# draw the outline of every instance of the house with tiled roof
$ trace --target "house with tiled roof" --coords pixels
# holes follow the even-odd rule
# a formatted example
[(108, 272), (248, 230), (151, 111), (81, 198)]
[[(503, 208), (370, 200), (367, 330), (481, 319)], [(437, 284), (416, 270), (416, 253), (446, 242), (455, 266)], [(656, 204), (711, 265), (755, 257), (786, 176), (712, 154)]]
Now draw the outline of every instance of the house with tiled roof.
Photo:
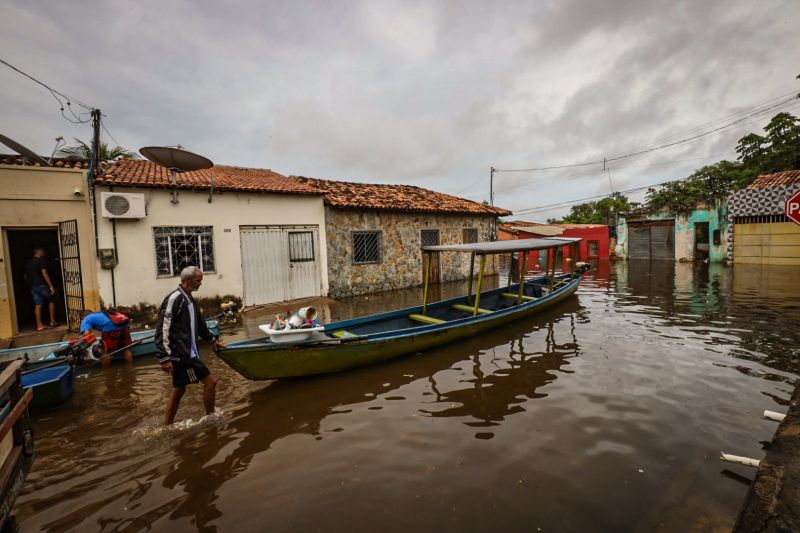
[(95, 214), (98, 228), (98, 246), (102, 267), (100, 274), (101, 295), (105, 303), (128, 306), (140, 303), (157, 303), (178, 284), (180, 271), (187, 265), (198, 265), (205, 273), (201, 296), (241, 296), (247, 306), (325, 295), (327, 291), (326, 237), (323, 192), (310, 185), (271, 170), (218, 165), (205, 170), (177, 173), (174, 178), (166, 167), (141, 159), (123, 159), (107, 166), (96, 182)]
[[(416, 286), (422, 283), (423, 270), (421, 249), (423, 245), (464, 243), (489, 240), (498, 217), (512, 214), (507, 210), (415, 186), (405, 185), (360, 183), (300, 177), (294, 177), (298, 182), (322, 191), (324, 195), (327, 242), (329, 293), (332, 297), (349, 296)], [(469, 275), (469, 258), (463, 254), (436, 254), (431, 276), (432, 282), (466, 279)], [(489, 273), (496, 273), (497, 265), (493, 261), (489, 268)]]
[(789, 170), (760, 176), (745, 188), (731, 193), (728, 199), (728, 224), (733, 227), (728, 244), (728, 256), (736, 263), (789, 265), (800, 266), (800, 226), (792, 222), (785, 214), (785, 207), (787, 200), (800, 191), (800, 170)]

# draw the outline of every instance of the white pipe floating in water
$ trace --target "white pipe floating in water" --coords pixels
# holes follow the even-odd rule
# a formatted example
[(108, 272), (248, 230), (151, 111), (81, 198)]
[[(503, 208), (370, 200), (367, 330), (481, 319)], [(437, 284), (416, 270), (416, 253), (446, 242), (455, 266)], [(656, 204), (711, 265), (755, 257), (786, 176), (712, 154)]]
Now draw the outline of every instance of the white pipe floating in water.
[(786, 415), (785, 414), (767, 410), (765, 410), (763, 414), (763, 417), (767, 419), (780, 422), (783, 421)]
[(728, 454), (721, 451), (720, 459), (729, 462), (759, 468), (760, 460), (739, 456)]

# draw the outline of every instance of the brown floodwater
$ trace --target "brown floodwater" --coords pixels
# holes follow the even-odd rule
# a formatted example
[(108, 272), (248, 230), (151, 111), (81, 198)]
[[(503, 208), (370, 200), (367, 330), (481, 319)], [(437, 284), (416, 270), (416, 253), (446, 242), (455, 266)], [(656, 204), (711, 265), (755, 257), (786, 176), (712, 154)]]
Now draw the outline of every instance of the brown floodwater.
[[(731, 528), (755, 471), (718, 460), (719, 451), (760, 458), (777, 425), (759, 417), (764, 409), (784, 411), (800, 369), (800, 277), (796, 268), (738, 267), (631, 261), (601, 265), (587, 276), (576, 296), (534, 317), (440, 349), (341, 374), (273, 382), (248, 382), (209, 352), (202, 353), (207, 364), (220, 379), (217, 416), (203, 422), (199, 388), (193, 387), (185, 396), (176, 427), (165, 432), (159, 425), (170, 384), (153, 358), (81, 373), (72, 399), (59, 409), (34, 415), (38, 456), (14, 510), (25, 531), (496, 531), (725, 531)], [(323, 304), (323, 317), (331, 320), (411, 305), (421, 300), (420, 290), (407, 290)], [(261, 316), (223, 330), (228, 340), (256, 334)], [(436, 288), (442, 297), (464, 291), (462, 283)]]

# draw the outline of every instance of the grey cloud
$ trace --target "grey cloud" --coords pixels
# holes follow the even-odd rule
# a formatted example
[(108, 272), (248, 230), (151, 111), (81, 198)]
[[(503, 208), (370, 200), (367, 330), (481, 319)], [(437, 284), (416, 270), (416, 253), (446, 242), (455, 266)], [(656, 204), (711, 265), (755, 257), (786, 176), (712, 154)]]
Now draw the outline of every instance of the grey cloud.
[[(52, 3), (10, 2), (0, 26), (0, 56), (68, 93), (103, 109), (113, 136), (127, 147), (180, 143), (221, 163), (272, 168), (280, 172), (365, 181), (416, 183), (480, 200), (486, 198), (489, 166), (524, 167), (592, 160), (655, 142), (793, 89), (799, 43), (793, 30), (800, 4), (792, 0), (768, 2), (766, 6), (745, 2), (633, 1), (501, 2), (244, 2), (222, 6), (215, 2), (116, 2)], [(0, 109), (3, 132), (49, 154), (54, 136), (89, 138), (89, 129), (65, 123), (49, 95), (7, 69), (0, 69), (5, 104)], [(764, 120), (626, 164), (611, 165), (615, 187), (634, 187), (670, 177), (681, 177), (721, 152), (728, 151), (743, 133), (759, 129)], [(578, 170), (551, 174), (502, 174), (497, 177), (497, 204), (514, 209), (579, 198), (608, 191), (608, 179), (602, 172)]]

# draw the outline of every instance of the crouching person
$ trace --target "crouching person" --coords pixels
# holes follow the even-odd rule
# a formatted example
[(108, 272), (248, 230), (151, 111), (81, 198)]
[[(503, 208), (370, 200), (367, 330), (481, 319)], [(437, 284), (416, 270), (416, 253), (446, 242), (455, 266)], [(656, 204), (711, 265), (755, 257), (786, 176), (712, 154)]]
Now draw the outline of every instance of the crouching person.
[(108, 367), (111, 361), (111, 354), (121, 351), (126, 362), (132, 363), (132, 353), (130, 349), (132, 342), (130, 332), (130, 319), (125, 315), (119, 312), (114, 307), (96, 312), (87, 312), (80, 325), (81, 337), (89, 334), (92, 330), (100, 332), (101, 336), (100, 350), (103, 368)]
[(164, 299), (161, 305), (156, 326), (155, 343), (158, 350), (157, 356), (163, 370), (172, 376), (172, 389), (169, 396), (164, 420), (165, 426), (173, 423), (182, 397), (188, 384), (203, 383), (203, 399), (206, 415), (215, 411), (215, 391), (218, 380), (200, 360), (197, 344), (198, 339), (214, 343), (214, 349), (225, 346), (209, 330), (192, 295), (202, 284), (203, 274), (201, 270), (193, 265), (182, 270), (180, 285)]

